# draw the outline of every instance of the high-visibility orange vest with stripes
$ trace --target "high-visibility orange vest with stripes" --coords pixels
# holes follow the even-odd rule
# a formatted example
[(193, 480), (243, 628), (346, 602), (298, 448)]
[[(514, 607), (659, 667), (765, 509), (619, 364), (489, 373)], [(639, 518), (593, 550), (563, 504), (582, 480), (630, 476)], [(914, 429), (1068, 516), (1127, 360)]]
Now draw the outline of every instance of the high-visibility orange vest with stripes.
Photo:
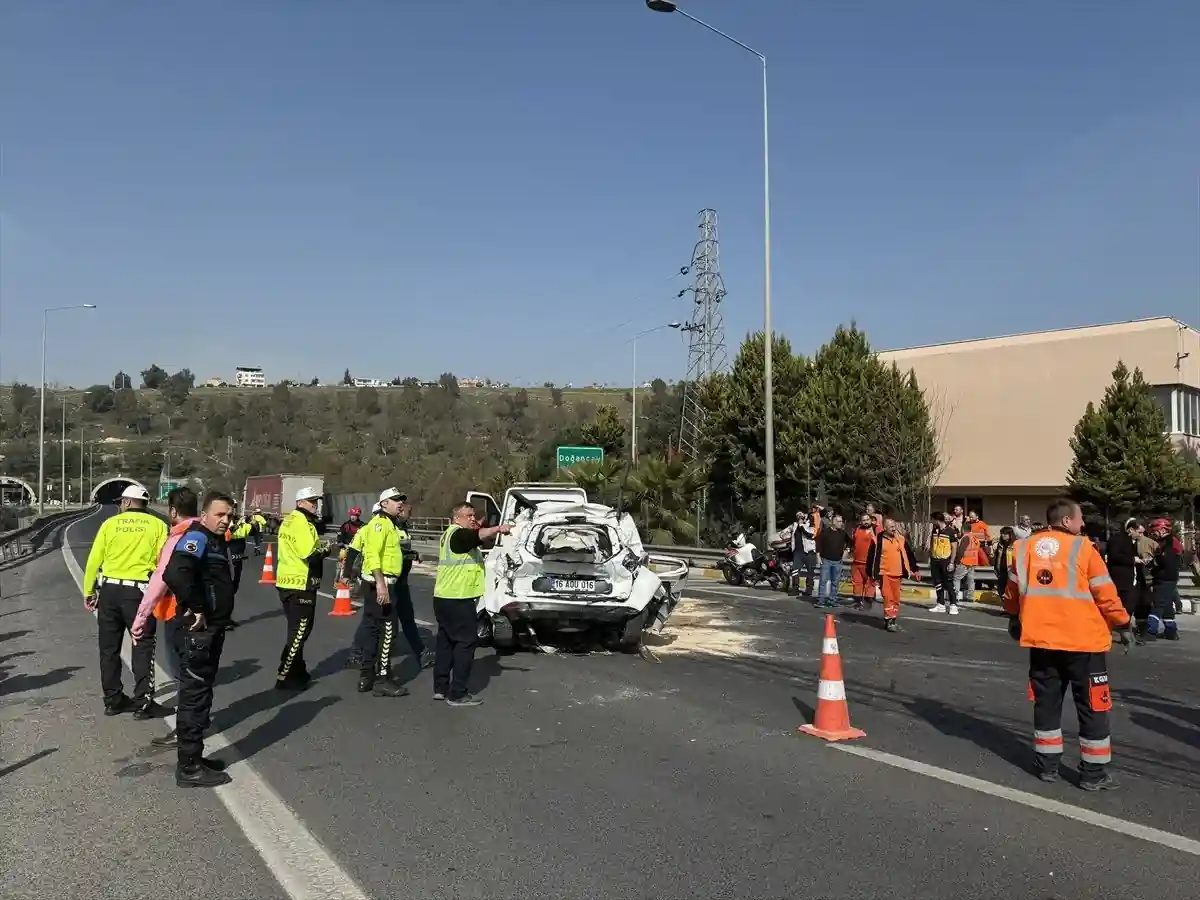
[(1091, 653), (1107, 652), (1112, 646), (1111, 630), (1129, 621), (1103, 559), (1088, 538), (1059, 530), (1049, 530), (1015, 542), (1004, 608), (1011, 615), (1019, 615), (1021, 623), (1021, 645), (1027, 647)]

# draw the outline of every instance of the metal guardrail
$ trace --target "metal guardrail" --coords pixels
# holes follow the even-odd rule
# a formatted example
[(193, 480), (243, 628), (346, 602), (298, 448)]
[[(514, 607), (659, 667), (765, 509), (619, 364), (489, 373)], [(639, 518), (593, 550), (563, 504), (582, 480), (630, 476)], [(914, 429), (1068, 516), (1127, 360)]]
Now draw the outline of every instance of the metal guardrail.
[(23, 527), (0, 535), (0, 566), (13, 563), (39, 549), (40, 539), (44, 537), (44, 533), (63, 520), (73, 516), (79, 516), (96, 508), (95, 505), (72, 508), (52, 513), (36, 519)]

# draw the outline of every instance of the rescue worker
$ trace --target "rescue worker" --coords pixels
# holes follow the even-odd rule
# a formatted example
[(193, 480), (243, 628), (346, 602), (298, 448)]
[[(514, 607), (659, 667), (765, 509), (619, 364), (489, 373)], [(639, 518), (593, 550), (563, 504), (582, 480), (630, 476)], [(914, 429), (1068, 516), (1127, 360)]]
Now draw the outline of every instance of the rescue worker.
[(1162, 621), (1164, 639), (1174, 641), (1179, 639), (1176, 615), (1183, 608), (1178, 588), (1179, 572), (1183, 565), (1183, 549), (1181, 541), (1172, 533), (1172, 521), (1163, 517), (1151, 522), (1147, 532), (1158, 543), (1152, 566), (1152, 601), (1156, 612)]
[(878, 534), (872, 513), (873, 507), (868, 505), (867, 510), (860, 518), (851, 540), (851, 574), (852, 594), (855, 610), (870, 609), (876, 594), (876, 583), (872, 577), (868, 566), (871, 547), (877, 542)]
[[(362, 591), (361, 568), (361, 557), (362, 543), (367, 533), (365, 528), (359, 528), (349, 546), (345, 548), (342, 570), (342, 579), (349, 584), (352, 597), (360, 595)], [(347, 659), (346, 668), (360, 669), (362, 664), (363, 649), (368, 633), (366, 606), (360, 600), (359, 604), (363, 609), (352, 643), (351, 651)], [(371, 510), (372, 518), (380, 512), (380, 504), (376, 501)]]
[(956, 605), (955, 598), (954, 567), (953, 558), (959, 534), (949, 523), (948, 514), (938, 511), (931, 515), (931, 535), (929, 548), (931, 581), (935, 591), (935, 604), (930, 611), (941, 613), (946, 612), (948, 605)]
[(1096, 792), (1117, 787), (1106, 768), (1111, 761), (1111, 743), (1108, 716), (1111, 705), (1106, 655), (1112, 644), (1112, 629), (1127, 632), (1131, 623), (1102, 557), (1082, 533), (1084, 522), (1079, 504), (1063, 498), (1047, 508), (1048, 529), (1016, 543), (1004, 600), (1011, 637), (1030, 650), (1029, 680), (1034, 702), (1034, 770), (1044, 782), (1056, 782), (1064, 745), (1061, 724), (1063, 698), (1069, 685), (1072, 690), (1078, 717), (1081, 754), (1079, 787)]
[(176, 784), (181, 787), (213, 787), (230, 782), (224, 762), (203, 757), (203, 734), (210, 724), (213, 693), (227, 626), (234, 609), (232, 570), (224, 534), (229, 525), (233, 506), (232, 496), (219, 491), (210, 491), (205, 495), (200, 517), (180, 538), (165, 569), (163, 579), (167, 588), (176, 597), (175, 639), (182, 672), (179, 685), (176, 715), (177, 743)]
[(262, 514), (261, 508), (256, 506), (250, 518), (250, 522), (254, 527), (253, 535), (255, 551), (254, 556), (262, 556), (262, 537), (267, 528), (267, 520)]
[(865, 510), (864, 515), (869, 518), (877, 536), (883, 533), (885, 525), (884, 517), (876, 509), (874, 503), (867, 503)]
[[(239, 588), (246, 556), (247, 539), (254, 530), (253, 524), (239, 515), (237, 505), (235, 501), (230, 525), (226, 532), (226, 540), (229, 545), (229, 552), (233, 573), (233, 584), (235, 596)], [(226, 628), (232, 630), (238, 627), (238, 623), (232, 619)]]
[(451, 523), (440, 539), (438, 565), (434, 588), (433, 606), (438, 629), (434, 670), (434, 700), (444, 700), (451, 707), (474, 707), (483, 702), (467, 691), (478, 636), (477, 601), (484, 593), (485, 575), (481, 543), (498, 534), (508, 534), (512, 528), (506, 523), (491, 527), (480, 527), (475, 509), (471, 504), (461, 503), (451, 509)]
[[(175, 681), (177, 692), (182, 675), (176, 644), (175, 630), (176, 600), (167, 588), (164, 579), (166, 568), (180, 539), (199, 518), (199, 499), (194, 491), (186, 487), (172, 489), (168, 496), (168, 518), (170, 525), (169, 536), (160, 553), (157, 567), (151, 578), (139, 607), (131, 632), (131, 637), (135, 645), (144, 639), (147, 621), (152, 617), (163, 627), (164, 668)], [(172, 729), (164, 736), (152, 739), (151, 744), (158, 747), (174, 747), (177, 742), (177, 731)]]
[(154, 701), (154, 672), (155, 630), (152, 623), (146, 629), (142, 640), (132, 647), (131, 661), (134, 683), (132, 700), (123, 691), (121, 649), (125, 632), (132, 630), (144, 591), (157, 565), (159, 553), (168, 536), (166, 523), (146, 509), (150, 494), (141, 486), (131, 485), (122, 492), (119, 512), (101, 524), (88, 556), (83, 586), (85, 607), (97, 615), (101, 682), (103, 691), (105, 715), (112, 716), (133, 710), (135, 719), (144, 720), (165, 715), (166, 711)]
[(394, 595), (397, 582), (403, 570), (403, 562), (399, 533), (395, 523), (400, 507), (402, 494), (394, 488), (386, 488), (379, 496), (380, 513), (368, 523), (362, 545), (362, 580), (364, 596), (364, 615), (367, 631), (364, 644), (357, 691), (381, 697), (399, 697), (408, 695), (408, 689), (391, 679), (390, 666), (391, 645), (396, 631)]
[(959, 612), (958, 603), (963, 600), (971, 603), (975, 598), (975, 568), (982, 552), (980, 539), (977, 532), (970, 530), (962, 532), (955, 552), (953, 567), (954, 590), (950, 598), (948, 613), (956, 616)]
[(979, 546), (974, 564), (977, 567), (987, 566), (991, 559), (992, 543), (989, 526), (981, 518), (977, 511), (973, 510), (968, 513), (966, 530), (976, 535), (979, 541)]
[(275, 563), (276, 586), (287, 622), (287, 638), (280, 657), (275, 686), (278, 690), (303, 690), (311, 680), (303, 654), (304, 645), (311, 635), (315, 614), (315, 604), (323, 573), (323, 562), (330, 549), (329, 544), (321, 541), (318, 530), (318, 504), (321, 494), (315, 488), (303, 487), (295, 495), (296, 508), (283, 520), (278, 533), (278, 557)]
[(340, 526), (338, 540), (339, 545), (346, 546), (352, 542), (356, 534), (363, 525), (361, 518), (361, 507), (355, 506), (348, 509), (348, 519)]
[(895, 520), (889, 518), (885, 520), (883, 532), (871, 547), (868, 564), (871, 575), (880, 586), (884, 607), (884, 618), (886, 630), (897, 633), (900, 629), (898, 619), (900, 613), (902, 581), (906, 577), (919, 581), (920, 575), (912, 548), (907, 538), (900, 530)]

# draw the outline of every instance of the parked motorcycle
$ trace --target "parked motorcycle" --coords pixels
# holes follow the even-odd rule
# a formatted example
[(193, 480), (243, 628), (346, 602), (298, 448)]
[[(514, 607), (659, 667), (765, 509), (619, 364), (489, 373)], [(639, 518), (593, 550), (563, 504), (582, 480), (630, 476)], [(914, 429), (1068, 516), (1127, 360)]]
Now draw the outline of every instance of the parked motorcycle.
[(778, 568), (781, 578), (781, 589), (788, 593), (793, 580), (796, 576), (793, 551), (790, 540), (772, 542), (770, 546), (772, 560)]
[(773, 589), (779, 589), (788, 583), (777, 558), (764, 556), (753, 543), (746, 541), (744, 534), (739, 533), (729, 543), (725, 549), (725, 558), (718, 564), (725, 579), (729, 585), (756, 585), (765, 581)]

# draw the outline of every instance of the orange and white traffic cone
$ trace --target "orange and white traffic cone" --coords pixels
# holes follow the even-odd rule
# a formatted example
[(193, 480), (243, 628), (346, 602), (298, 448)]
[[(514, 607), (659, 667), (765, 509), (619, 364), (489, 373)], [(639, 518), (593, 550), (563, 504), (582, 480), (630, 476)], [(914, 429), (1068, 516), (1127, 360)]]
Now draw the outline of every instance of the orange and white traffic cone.
[(349, 586), (343, 581), (339, 580), (336, 585), (336, 591), (334, 605), (328, 614), (331, 616), (350, 616), (354, 614), (351, 602)]
[(864, 731), (851, 727), (833, 615), (827, 615), (823, 646), (817, 704), (813, 723), (801, 725), (799, 731), (831, 741), (853, 739), (865, 737)]
[(261, 577), (259, 584), (276, 585), (273, 560), (272, 545), (268, 544)]

